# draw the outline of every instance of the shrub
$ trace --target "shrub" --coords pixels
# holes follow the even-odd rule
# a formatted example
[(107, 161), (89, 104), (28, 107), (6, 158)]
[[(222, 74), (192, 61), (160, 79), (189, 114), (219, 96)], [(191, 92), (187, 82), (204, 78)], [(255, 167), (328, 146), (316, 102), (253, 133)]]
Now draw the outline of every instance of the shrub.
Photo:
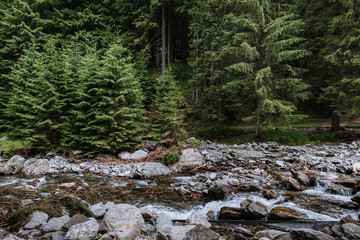
[(169, 152), (165, 154), (161, 162), (163, 163), (161, 164), (167, 165), (165, 166), (171, 165), (179, 161), (181, 155), (181, 151), (172, 151), (174, 152)]

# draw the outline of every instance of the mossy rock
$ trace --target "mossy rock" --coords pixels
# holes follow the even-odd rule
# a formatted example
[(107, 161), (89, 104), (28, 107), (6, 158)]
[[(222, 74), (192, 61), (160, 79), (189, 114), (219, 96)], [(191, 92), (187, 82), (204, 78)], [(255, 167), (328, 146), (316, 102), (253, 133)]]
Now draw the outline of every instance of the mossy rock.
[(47, 213), (49, 216), (49, 218), (57, 217), (61, 217), (63, 214), (63, 206), (69, 211), (70, 217), (76, 214), (82, 214), (88, 217), (94, 217), (93, 213), (89, 209), (85, 203), (80, 199), (76, 197), (71, 195), (62, 194), (58, 194), (44, 199), (41, 201), (34, 204), (28, 205), (23, 207), (21, 206), (8, 218), (7, 223), (10, 227), (9, 230), (13, 232), (17, 232), (26, 222), (34, 211), (41, 211)]

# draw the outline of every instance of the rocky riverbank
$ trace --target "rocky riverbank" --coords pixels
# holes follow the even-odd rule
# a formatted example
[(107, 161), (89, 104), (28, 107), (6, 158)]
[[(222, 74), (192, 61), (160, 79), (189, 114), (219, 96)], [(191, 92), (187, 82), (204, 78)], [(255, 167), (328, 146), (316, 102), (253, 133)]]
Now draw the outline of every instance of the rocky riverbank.
[[(1, 159), (0, 166), (1, 181), (0, 186), (3, 190), (1, 200), (0, 215), (3, 223), (2, 236), (8, 239), (90, 239), (205, 239), (198, 236), (213, 239), (360, 239), (360, 225), (358, 221), (358, 211), (360, 207), (360, 141), (349, 144), (325, 145), (286, 146), (273, 143), (230, 145), (206, 142), (195, 148), (184, 149), (179, 162), (170, 166), (164, 166), (159, 161), (146, 162), (146, 156), (152, 152), (146, 149), (131, 153), (121, 153), (118, 160), (108, 163), (92, 160), (81, 161), (51, 154), (26, 159), (20, 156), (14, 156), (9, 159)], [(296, 220), (327, 221), (322, 226), (314, 224), (313, 229), (296, 227), (280, 229), (272, 226), (250, 228), (243, 224), (225, 230), (218, 226), (219, 222), (228, 223), (235, 220), (262, 221), (266, 222), (277, 221), (284, 222)], [(25, 219), (17, 225), (14, 235), (9, 235), (11, 217), (27, 208)], [(73, 218), (75, 213), (83, 213), (82, 221), (67, 229), (65, 224)], [(74, 209), (70, 199), (87, 200), (91, 205), (85, 202), (83, 207)], [(38, 204), (45, 206), (50, 203), (63, 210), (54, 213), (45, 208), (37, 208)], [(166, 231), (158, 224), (166, 219)], [(91, 182), (87, 178), (91, 175), (97, 176), (95, 181)], [(46, 226), (56, 223), (57, 229)], [(96, 191), (96, 198), (89, 198)], [(211, 225), (211, 220), (217, 220), (216, 224)], [(23, 199), (15, 198), (18, 193)], [(123, 237), (128, 230), (130, 235)], [(8, 206), (9, 202), (17, 207)], [(123, 220), (114, 219), (123, 216)], [(62, 175), (64, 179), (57, 181)], [(112, 216), (108, 222), (107, 216)], [(274, 229), (262, 230), (269, 227)], [(37, 221), (35, 225), (30, 222)], [(178, 222), (172, 220), (183, 220)]]

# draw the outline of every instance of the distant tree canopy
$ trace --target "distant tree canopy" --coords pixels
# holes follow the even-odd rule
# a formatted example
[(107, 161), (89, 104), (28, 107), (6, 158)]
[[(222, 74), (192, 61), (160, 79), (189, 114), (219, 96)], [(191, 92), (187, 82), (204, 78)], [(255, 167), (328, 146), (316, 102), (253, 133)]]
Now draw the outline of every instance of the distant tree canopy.
[(339, 130), (341, 118), (357, 118), (360, 113), (360, 5), (357, 0), (338, 1), (256, 0), (188, 0), (184, 1), (164, 0), (141, 1), (137, 0), (68, 0), (3, 0), (0, 5), (0, 132), (8, 134), (11, 138), (27, 140), (33, 147), (41, 149), (60, 148), (67, 150), (77, 149), (94, 150), (114, 153), (135, 146), (141, 138), (152, 138), (162, 143), (178, 144), (186, 130), (196, 131), (205, 127), (211, 127), (221, 132), (225, 127), (243, 123), (256, 125), (256, 135), (260, 137), (262, 126), (303, 117), (296, 109), (300, 104), (308, 110), (320, 109), (325, 114), (332, 117), (332, 130)]

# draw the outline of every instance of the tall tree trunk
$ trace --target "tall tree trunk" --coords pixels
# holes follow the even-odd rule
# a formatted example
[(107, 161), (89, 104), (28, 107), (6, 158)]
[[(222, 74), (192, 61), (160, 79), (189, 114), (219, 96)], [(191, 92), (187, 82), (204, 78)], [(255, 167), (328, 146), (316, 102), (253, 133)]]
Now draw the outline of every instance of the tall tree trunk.
[(258, 99), (256, 114), (256, 128), (255, 132), (256, 134), (256, 138), (259, 142), (261, 139), (261, 127), (260, 129), (261, 121), (261, 110), (260, 106), (262, 101), (261, 99)]
[(224, 128), (225, 112), (225, 99), (222, 95), (221, 98), (221, 99), (219, 103), (218, 114), (218, 128), (221, 134), (223, 133)]
[(155, 55), (156, 53), (155, 58), (155, 64), (156, 68), (159, 68), (160, 66), (160, 50), (161, 48), (160, 41), (157, 41), (156, 46)]
[(168, 37), (167, 42), (168, 40), (167, 44), (168, 48), (167, 46), (167, 51), (168, 67), (172, 66), (171, 65), (171, 50), (172, 52), (171, 45), (171, 15), (169, 10), (168, 15), (168, 22), (167, 20), (168, 26), (168, 31), (167, 35)]
[(165, 22), (165, 7), (163, 4), (162, 9), (162, 45), (161, 49), (162, 63), (161, 65), (162, 69), (162, 76), (165, 76), (166, 68), (166, 34), (165, 27), (166, 29)]
[(340, 117), (337, 115), (333, 113), (332, 115), (331, 130), (332, 131), (336, 131), (340, 130)]

